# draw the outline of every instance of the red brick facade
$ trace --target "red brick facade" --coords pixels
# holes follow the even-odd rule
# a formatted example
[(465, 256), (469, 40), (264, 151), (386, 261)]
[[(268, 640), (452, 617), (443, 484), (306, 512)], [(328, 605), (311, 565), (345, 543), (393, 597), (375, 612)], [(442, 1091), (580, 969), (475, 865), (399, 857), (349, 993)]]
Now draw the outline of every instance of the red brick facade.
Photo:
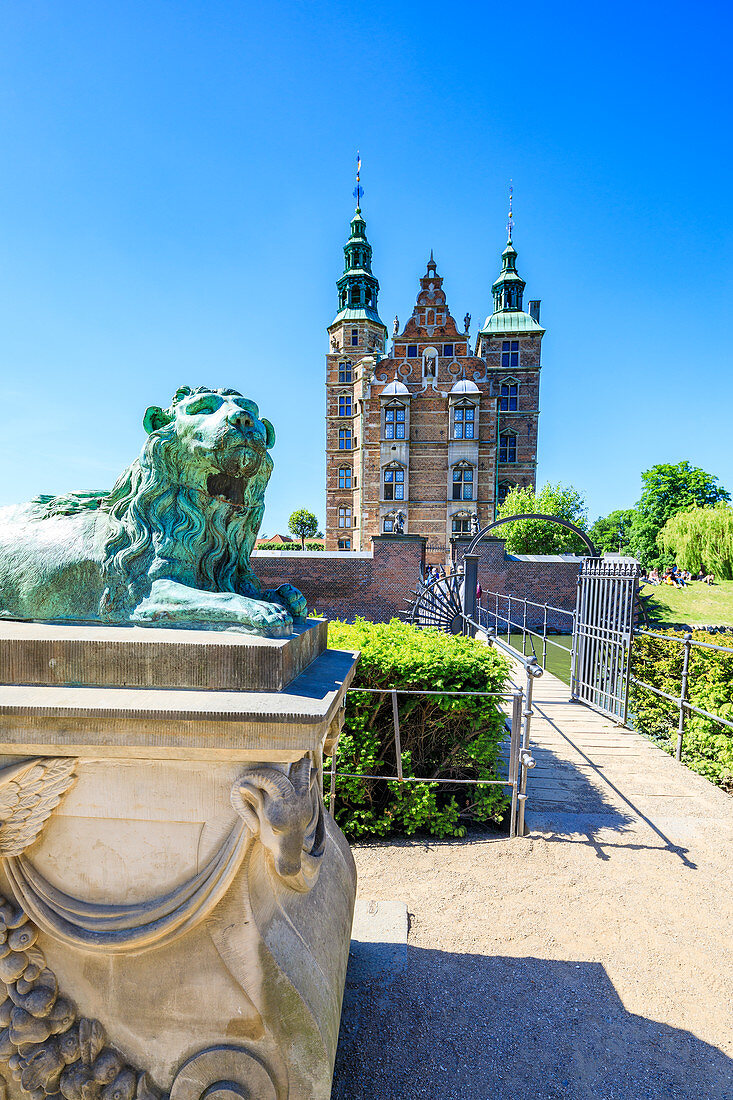
[[(532, 303), (532, 316), (521, 312), (523, 283), (513, 266), (516, 255), (510, 243), (505, 251), (503, 273), (493, 286), (496, 308), (479, 333), (473, 353), (469, 337), (470, 316), (460, 329), (448, 308), (441, 278), (431, 255), (412, 314), (400, 333), (396, 322), (390, 354), (385, 355), (385, 328), (374, 311), (343, 310), (330, 328), (331, 350), (327, 357), (326, 396), (326, 453), (327, 467), (326, 550), (363, 550), (377, 534), (395, 532), (401, 522), (405, 533), (426, 536), (428, 564), (445, 563), (452, 538), (494, 518), (497, 505), (512, 485), (535, 486), (541, 343), (543, 332), (538, 323), (539, 303)], [(355, 249), (367, 237), (352, 235), (348, 248)], [(505, 301), (506, 285), (511, 286), (512, 302)], [(355, 223), (361, 235), (364, 223)]]

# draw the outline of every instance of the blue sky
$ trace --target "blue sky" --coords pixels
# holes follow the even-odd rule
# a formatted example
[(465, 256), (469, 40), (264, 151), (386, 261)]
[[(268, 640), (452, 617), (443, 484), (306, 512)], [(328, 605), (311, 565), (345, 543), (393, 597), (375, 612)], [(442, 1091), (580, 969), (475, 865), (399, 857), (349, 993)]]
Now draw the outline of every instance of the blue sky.
[(731, 319), (730, 7), (720, 4), (432, 3), (243, 2), (172, 0), (5, 0), (0, 15), (0, 251), (0, 371), (6, 411), (0, 441), (0, 504), (47, 492), (109, 486), (142, 446), (142, 415), (147, 404), (165, 404), (180, 383), (234, 386), (256, 399), (279, 433), (263, 534), (285, 529), (291, 510), (307, 506), (323, 520), (324, 358), (349, 220), (355, 149), (361, 149), (367, 220), (384, 323), (410, 312), (431, 247), (455, 317), (484, 319), (503, 244), (508, 180), (514, 179), (515, 241), (528, 298), (541, 298), (545, 326), (538, 479), (575, 484), (586, 493), (591, 517), (632, 504), (640, 494), (640, 471), (657, 462), (686, 459), (716, 474), (733, 491)]

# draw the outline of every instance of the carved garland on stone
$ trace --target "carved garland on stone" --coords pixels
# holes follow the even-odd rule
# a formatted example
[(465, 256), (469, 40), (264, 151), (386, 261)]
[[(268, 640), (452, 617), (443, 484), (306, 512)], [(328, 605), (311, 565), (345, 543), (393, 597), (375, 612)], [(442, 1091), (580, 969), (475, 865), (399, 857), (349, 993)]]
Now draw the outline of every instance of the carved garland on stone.
[[(260, 843), (275, 891), (308, 892), (317, 881), (325, 846), (323, 807), (316, 771), (307, 755), (284, 772), (268, 764), (246, 767), (232, 788), (231, 802), (241, 820), (205, 869), (174, 892), (140, 906), (96, 906), (56, 891), (22, 854), (40, 834), (46, 821), (75, 781), (75, 758), (37, 758), (0, 770), (0, 855), (13, 888), (41, 926), (53, 939), (108, 953), (143, 950), (161, 945), (204, 920), (227, 891), (255, 838)], [(115, 1048), (107, 1045), (105, 1031), (99, 1020), (80, 1017), (73, 1002), (59, 994), (57, 980), (36, 942), (40, 930), (24, 909), (0, 899), (0, 1060), (32, 1100), (162, 1100), (147, 1074), (131, 1066)], [(200, 1052), (181, 1067), (166, 1100), (197, 1100), (205, 1093), (209, 1100), (246, 1100), (255, 1086), (258, 1100), (275, 1100), (279, 1093), (270, 1073), (254, 1051), (238, 1046), (217, 1046)], [(0, 1100), (5, 1100), (7, 1081), (0, 1075)]]

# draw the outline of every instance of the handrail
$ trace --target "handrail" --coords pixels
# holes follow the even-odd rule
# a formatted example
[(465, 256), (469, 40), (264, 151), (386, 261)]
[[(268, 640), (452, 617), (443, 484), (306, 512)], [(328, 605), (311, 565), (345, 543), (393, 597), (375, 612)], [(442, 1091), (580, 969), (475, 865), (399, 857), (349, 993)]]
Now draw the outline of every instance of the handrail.
[[(542, 671), (534, 672), (527, 670), (528, 693), (526, 698), (522, 688), (515, 686), (513, 691), (492, 692), (448, 690), (429, 690), (386, 687), (349, 687), (346, 694), (369, 693), (391, 695), (397, 775), (355, 773), (336, 771), (338, 737), (331, 751), (329, 811), (334, 814), (336, 795), (336, 778), (341, 777), (404, 783), (488, 786), (502, 786), (511, 788), (511, 801), (509, 817), (510, 838), (524, 835), (524, 815), (526, 803), (527, 772), (535, 763), (529, 750), (529, 716), (531, 712), (531, 679)], [(473, 779), (403, 776), (399, 710), (396, 702), (398, 694), (436, 696), (472, 696), (499, 699), (512, 699), (510, 731), (508, 779)], [(501, 714), (502, 708), (496, 703), (496, 708)]]
[[(682, 637), (671, 634), (661, 634), (643, 629), (637, 629), (635, 634), (641, 634), (667, 641), (677, 642), (684, 645), (685, 643), (686, 634)], [(722, 652), (733, 654), (733, 645), (729, 646), (718, 646), (712, 643), (703, 642), (690, 637), (690, 645), (697, 647), (711, 649)]]
[(576, 610), (561, 609), (548, 604), (538, 602), (529, 600), (524, 597), (512, 596), (510, 594), (487, 590), (482, 594), (489, 596), (497, 596), (502, 599), (513, 600), (519, 603), (529, 605), (540, 608), (547, 608), (548, 610), (557, 612), (568, 616), (574, 618), (576, 614)]

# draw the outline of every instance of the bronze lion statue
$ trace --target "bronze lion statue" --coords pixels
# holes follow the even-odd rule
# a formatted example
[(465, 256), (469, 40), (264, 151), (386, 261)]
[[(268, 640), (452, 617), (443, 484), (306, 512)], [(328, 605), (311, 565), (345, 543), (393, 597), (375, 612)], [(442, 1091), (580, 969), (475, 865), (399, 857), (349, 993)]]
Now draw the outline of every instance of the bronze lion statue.
[(139, 457), (122, 473), (111, 492), (77, 492), (58, 497), (42, 496), (26, 504), (0, 509), (0, 617), (13, 619), (93, 621), (237, 630), (272, 637), (288, 636), (306, 614), (305, 597), (290, 584), (264, 591), (250, 568), (250, 557), (264, 513), (264, 493), (274, 465), (268, 452), (275, 443), (275, 431), (267, 419), (260, 419), (257, 405), (234, 390), (184, 387), (177, 391), (169, 408), (149, 407), (143, 421), (148, 436)]

